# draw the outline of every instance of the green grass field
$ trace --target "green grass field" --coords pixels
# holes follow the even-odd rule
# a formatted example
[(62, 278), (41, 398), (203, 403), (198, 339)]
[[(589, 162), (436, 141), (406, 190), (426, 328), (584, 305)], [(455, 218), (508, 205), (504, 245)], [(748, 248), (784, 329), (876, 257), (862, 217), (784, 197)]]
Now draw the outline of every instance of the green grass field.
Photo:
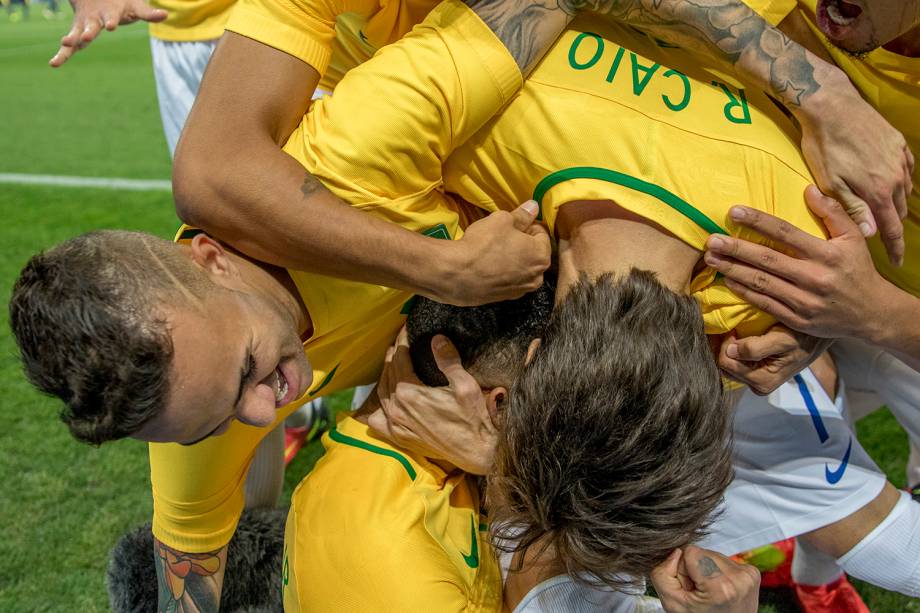
[[(104, 581), (108, 551), (123, 532), (149, 519), (151, 512), (146, 446), (134, 441), (123, 441), (95, 449), (74, 442), (56, 418), (57, 403), (34, 392), (22, 377), (7, 323), (6, 299), (18, 272), (32, 253), (84, 231), (99, 228), (127, 228), (172, 237), (176, 224), (169, 193), (0, 185), (1, 241), (0, 286), (5, 303), (0, 316), (0, 471), (0, 612), (41, 611), (105, 611), (108, 607)], [(53, 70), (46, 65), (69, 21), (45, 21), (35, 9), (30, 22), (11, 23), (0, 13), (0, 173), (19, 173), (168, 179), (170, 163), (159, 121), (145, 26), (135, 25), (105, 35), (61, 69)], [(860, 424), (860, 437), (897, 487), (904, 487), (903, 468), (907, 451), (906, 438), (886, 411), (869, 417)], [(920, 611), (919, 602), (861, 584), (860, 590), (873, 612)], [(288, 471), (283, 503), (322, 452), (316, 442), (305, 449)], [(787, 598), (765, 594), (766, 611), (790, 611)], [(347, 393), (333, 398), (337, 410), (347, 405)]]

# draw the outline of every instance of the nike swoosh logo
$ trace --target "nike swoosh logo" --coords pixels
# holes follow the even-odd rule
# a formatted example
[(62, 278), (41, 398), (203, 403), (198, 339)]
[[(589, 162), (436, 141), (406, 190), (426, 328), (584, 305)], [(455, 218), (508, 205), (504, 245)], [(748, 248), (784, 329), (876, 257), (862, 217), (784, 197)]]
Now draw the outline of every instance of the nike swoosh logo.
[(370, 44), (366, 36), (363, 31), (364, 30), (359, 30), (359, 36), (362, 41), (366, 44)]
[(477, 568), (479, 564), (478, 541), (477, 538), (476, 524), (474, 519), (471, 515), (470, 521), (471, 525), (471, 551), (469, 555), (464, 554), (461, 550), (461, 554), (467, 566), (473, 569)]
[(828, 483), (833, 485), (839, 482), (842, 478), (848, 465), (852, 446), (852, 437), (851, 437), (847, 448), (843, 458), (839, 466), (833, 471), (825, 463), (825, 476)]

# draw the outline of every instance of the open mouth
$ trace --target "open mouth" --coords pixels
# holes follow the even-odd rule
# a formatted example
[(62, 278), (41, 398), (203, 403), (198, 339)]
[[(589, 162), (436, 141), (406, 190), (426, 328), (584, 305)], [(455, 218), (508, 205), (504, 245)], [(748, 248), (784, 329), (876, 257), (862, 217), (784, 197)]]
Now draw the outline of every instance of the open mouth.
[(829, 34), (833, 34), (836, 29), (846, 27), (850, 25), (862, 14), (863, 10), (860, 6), (845, 0), (825, 0), (819, 4), (818, 13), (819, 24), (824, 31)]

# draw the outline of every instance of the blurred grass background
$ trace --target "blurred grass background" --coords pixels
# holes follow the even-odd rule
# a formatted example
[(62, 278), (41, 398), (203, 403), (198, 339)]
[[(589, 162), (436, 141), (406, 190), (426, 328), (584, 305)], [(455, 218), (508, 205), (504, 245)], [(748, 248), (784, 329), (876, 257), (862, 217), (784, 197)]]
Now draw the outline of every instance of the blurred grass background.
[[(96, 449), (74, 442), (57, 419), (57, 403), (36, 393), (22, 377), (8, 326), (5, 305), (18, 272), (32, 254), (82, 232), (100, 228), (133, 228), (171, 239), (177, 225), (169, 193), (0, 184), (0, 246), (0, 285), (5, 301), (0, 317), (0, 550), (0, 611), (106, 611), (108, 607), (104, 581), (108, 552), (121, 533), (150, 519), (151, 505), (146, 447), (135, 440), (121, 441)], [(30, 20), (11, 22), (2, 9), (0, 15), (0, 172), (150, 179), (169, 179), (170, 162), (159, 119), (145, 25), (122, 26), (114, 33), (106, 33), (56, 71), (46, 65), (69, 26), (69, 8), (56, 19), (44, 19), (40, 5), (33, 5)], [(882, 410), (859, 423), (860, 439), (897, 487), (903, 487), (908, 441), (888, 412)], [(858, 589), (873, 612), (920, 611), (920, 602), (861, 584)], [(306, 446), (288, 469), (282, 504), (287, 504), (292, 490), (323, 452), (318, 442)], [(794, 611), (787, 593), (764, 593), (762, 611)], [(339, 393), (331, 399), (335, 410), (345, 410), (351, 394)]]

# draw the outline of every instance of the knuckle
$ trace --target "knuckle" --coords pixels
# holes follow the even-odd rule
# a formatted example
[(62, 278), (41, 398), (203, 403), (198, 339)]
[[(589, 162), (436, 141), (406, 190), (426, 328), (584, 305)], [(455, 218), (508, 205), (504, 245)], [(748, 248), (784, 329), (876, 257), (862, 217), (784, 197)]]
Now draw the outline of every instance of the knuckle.
[(751, 288), (758, 292), (762, 292), (768, 288), (770, 284), (769, 277), (765, 273), (761, 272), (756, 272), (751, 282)]
[(769, 251), (765, 251), (759, 254), (758, 259), (761, 267), (768, 268), (772, 268), (776, 263), (776, 258), (773, 252)]

